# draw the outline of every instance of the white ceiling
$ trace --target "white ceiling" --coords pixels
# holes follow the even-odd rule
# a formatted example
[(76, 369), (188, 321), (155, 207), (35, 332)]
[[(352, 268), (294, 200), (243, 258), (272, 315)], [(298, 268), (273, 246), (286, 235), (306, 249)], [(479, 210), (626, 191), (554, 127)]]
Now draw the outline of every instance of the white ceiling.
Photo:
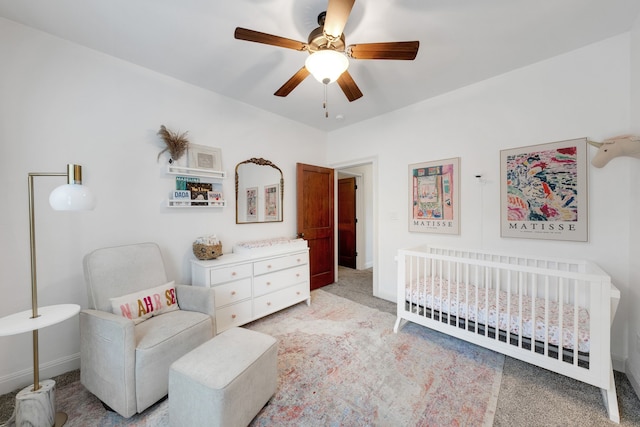
[(277, 97), (272, 94), (303, 65), (308, 53), (233, 39), (234, 28), (239, 26), (305, 42), (309, 34), (317, 25), (317, 15), (326, 9), (326, 0), (0, 0), (0, 16), (57, 36), (322, 130), (329, 131), (373, 117), (455, 89), (628, 31), (640, 14), (640, 0), (357, 0), (344, 31), (347, 44), (413, 40), (420, 41), (420, 50), (415, 61), (351, 60), (349, 71), (365, 96), (349, 104), (337, 84), (328, 86), (328, 119), (322, 108), (324, 93), (323, 85), (309, 76), (286, 98)]

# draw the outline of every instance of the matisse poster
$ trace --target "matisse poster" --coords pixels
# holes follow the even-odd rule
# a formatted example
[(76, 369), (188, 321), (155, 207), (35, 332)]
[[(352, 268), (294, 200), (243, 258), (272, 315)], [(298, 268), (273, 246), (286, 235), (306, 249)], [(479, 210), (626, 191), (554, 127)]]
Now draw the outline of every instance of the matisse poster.
[(586, 138), (582, 138), (501, 151), (501, 236), (508, 237), (573, 241), (587, 241), (588, 234), (587, 161)]
[(460, 191), (459, 176), (460, 158), (452, 158), (443, 160), (419, 163), (409, 165), (409, 186), (410, 190), (409, 223), (409, 231), (448, 234), (459, 234), (460, 227), (459, 208), (459, 195)]

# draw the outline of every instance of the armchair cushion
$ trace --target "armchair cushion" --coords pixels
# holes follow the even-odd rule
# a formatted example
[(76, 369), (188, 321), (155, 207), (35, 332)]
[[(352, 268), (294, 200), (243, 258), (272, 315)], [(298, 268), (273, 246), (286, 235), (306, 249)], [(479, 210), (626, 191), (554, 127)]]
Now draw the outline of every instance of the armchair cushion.
[(174, 281), (169, 282), (169, 283), (152, 288), (132, 293), (119, 297), (110, 298), (112, 312), (132, 320), (137, 324), (153, 316), (180, 309), (176, 297), (176, 293)]
[(138, 413), (142, 411), (156, 402), (168, 393), (168, 373), (170, 365), (185, 354), (210, 339), (213, 335), (213, 322), (211, 317), (202, 313), (183, 310), (178, 310), (153, 317), (135, 327), (136, 342), (135, 357), (136, 385), (136, 400)]

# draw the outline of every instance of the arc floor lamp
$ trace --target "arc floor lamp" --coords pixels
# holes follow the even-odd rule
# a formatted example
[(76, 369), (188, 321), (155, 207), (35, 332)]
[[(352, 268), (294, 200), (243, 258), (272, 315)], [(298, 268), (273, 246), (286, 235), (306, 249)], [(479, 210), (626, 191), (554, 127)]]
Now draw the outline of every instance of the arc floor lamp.
[(66, 172), (52, 173), (33, 172), (28, 174), (29, 220), (30, 242), (32, 308), (0, 319), (0, 336), (7, 336), (32, 331), (33, 339), (33, 369), (34, 380), (33, 384), (20, 391), (16, 397), (16, 408), (12, 417), (17, 425), (52, 426), (61, 426), (66, 422), (67, 416), (63, 413), (55, 413), (55, 382), (51, 380), (39, 381), (39, 370), (38, 330), (47, 326), (59, 323), (76, 315), (80, 311), (80, 306), (76, 304), (64, 304), (38, 307), (37, 296), (37, 281), (34, 200), (34, 177), (67, 176), (67, 184), (55, 188), (50, 195), (49, 200), (51, 207), (55, 210), (77, 211), (94, 209), (95, 203), (94, 197), (88, 189), (82, 185), (82, 166), (68, 163)]

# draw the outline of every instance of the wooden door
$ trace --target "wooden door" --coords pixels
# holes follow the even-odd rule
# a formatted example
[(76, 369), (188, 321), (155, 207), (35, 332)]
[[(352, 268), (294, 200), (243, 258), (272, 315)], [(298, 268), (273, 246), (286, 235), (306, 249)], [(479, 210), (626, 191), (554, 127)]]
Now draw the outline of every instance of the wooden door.
[(309, 247), (311, 291), (312, 290), (335, 282), (334, 227), (334, 170), (316, 166), (298, 163), (297, 168), (297, 232), (299, 237), (303, 237), (307, 242)]
[(355, 269), (356, 267), (356, 203), (356, 182), (355, 177), (351, 177), (338, 180), (338, 264), (342, 266)]

